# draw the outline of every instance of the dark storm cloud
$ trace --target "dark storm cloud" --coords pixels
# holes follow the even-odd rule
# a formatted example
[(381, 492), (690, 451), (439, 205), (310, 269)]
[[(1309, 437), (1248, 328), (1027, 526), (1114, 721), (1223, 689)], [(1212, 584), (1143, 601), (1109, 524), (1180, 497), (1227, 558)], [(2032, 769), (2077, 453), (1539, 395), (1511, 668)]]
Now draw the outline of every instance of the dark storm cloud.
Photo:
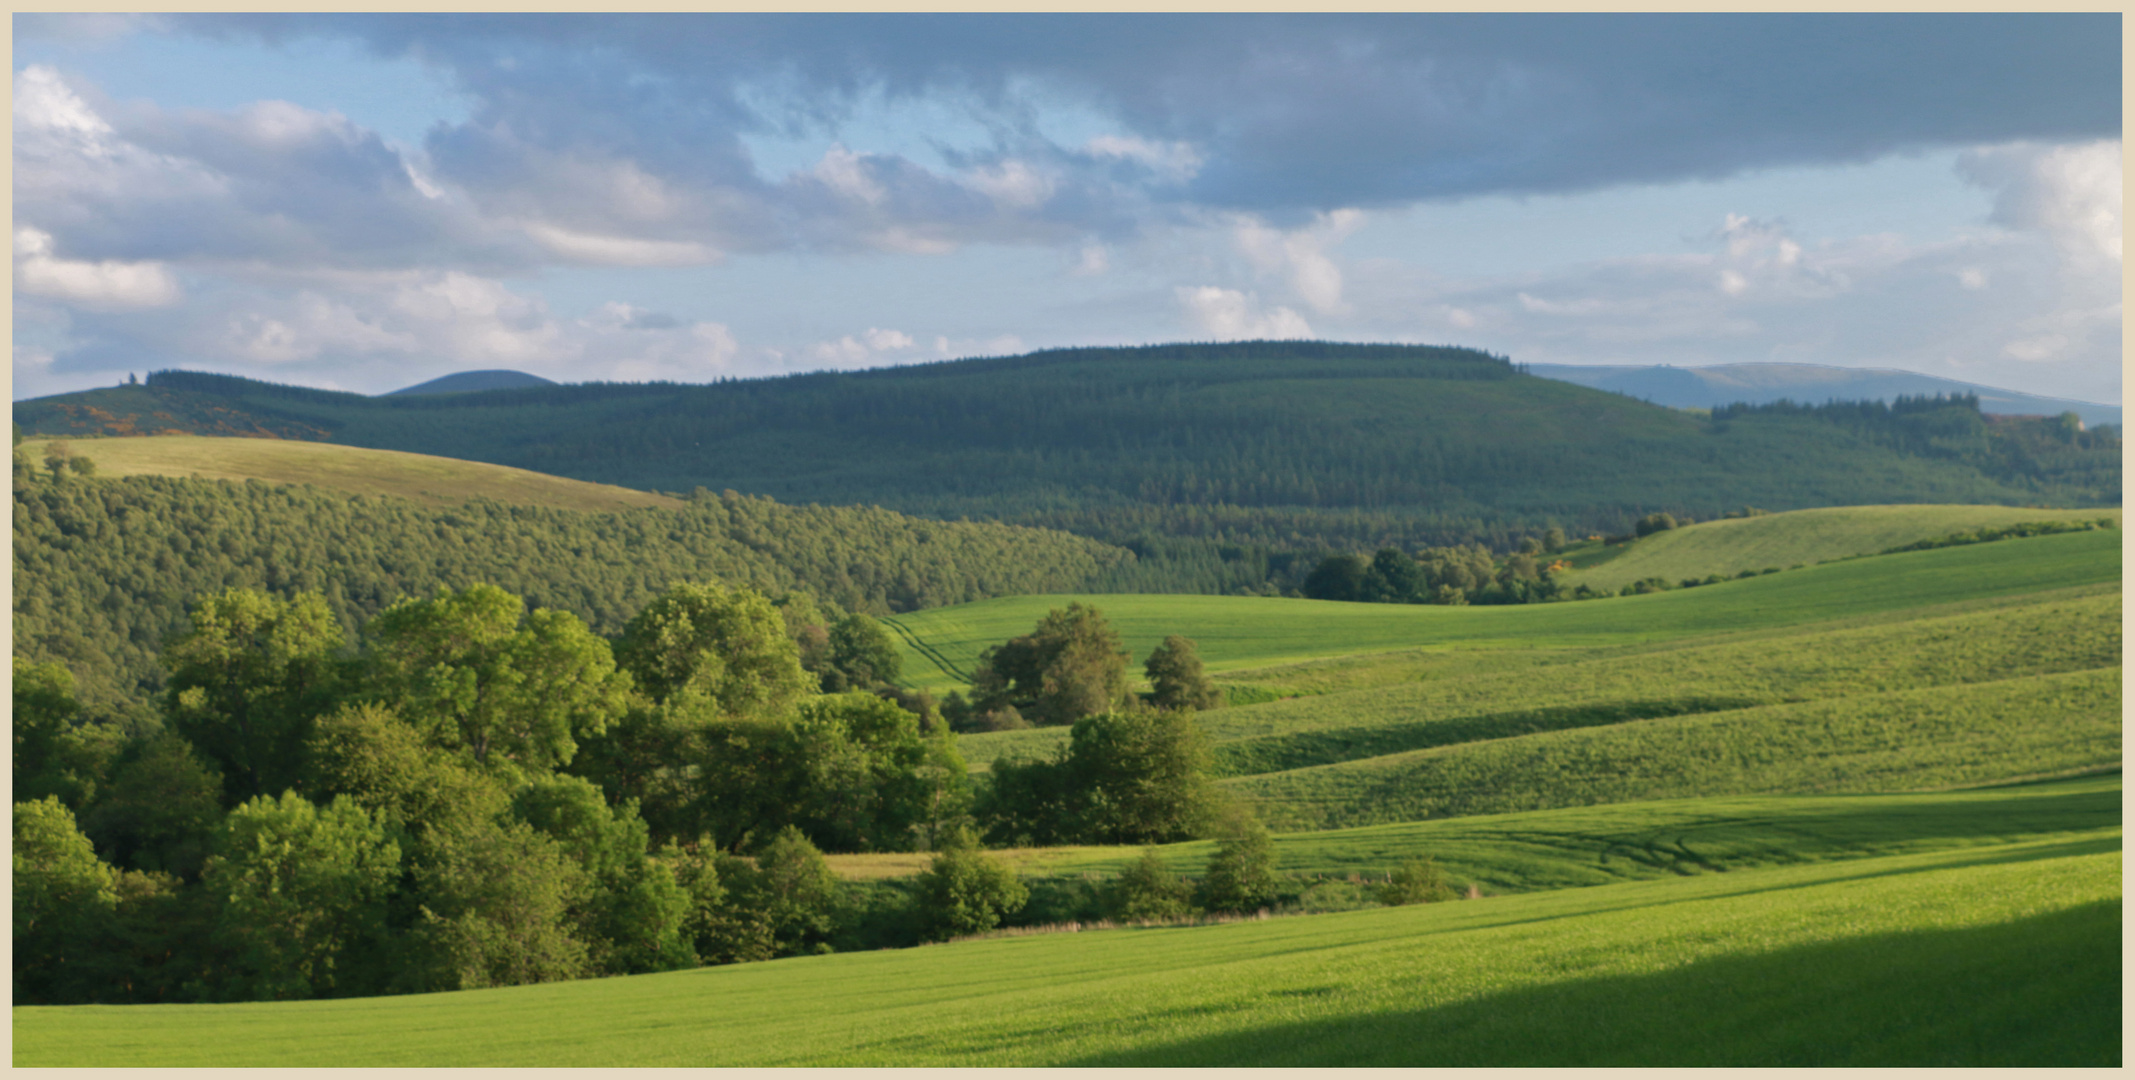
[[(1898, 150), (2012, 140), (2108, 137), (2120, 131), (2120, 15), (1279, 15), (764, 15), (235, 16), (180, 20), (177, 25), (217, 35), (356, 37), (384, 55), (418, 55), (447, 68), (482, 104), (469, 127), (540, 145), (625, 156), (662, 175), (690, 169), (705, 182), (748, 189), (758, 184), (736, 133), (814, 131), (845, 117), (864, 93), (954, 99), (974, 106), (994, 129), (999, 155), (1034, 153), (1036, 91), (1110, 115), (1131, 135), (1198, 146), (1206, 165), (1168, 199), (1275, 214), (1501, 192), (1568, 192), (1620, 184), (1720, 177), (1756, 167), (1862, 161)], [(447, 129), (433, 138), (433, 151), (452, 164), (456, 147), (479, 136)]]

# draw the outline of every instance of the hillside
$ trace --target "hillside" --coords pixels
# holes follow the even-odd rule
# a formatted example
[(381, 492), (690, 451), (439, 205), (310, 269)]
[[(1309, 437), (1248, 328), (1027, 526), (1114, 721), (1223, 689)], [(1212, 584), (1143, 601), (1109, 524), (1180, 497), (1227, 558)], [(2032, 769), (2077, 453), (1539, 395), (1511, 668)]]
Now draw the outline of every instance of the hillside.
[(1718, 574), (1731, 577), (1740, 572), (1792, 567), (1882, 552), (1916, 542), (1981, 528), (2001, 527), (2027, 522), (2119, 519), (2120, 511), (2072, 511), (2009, 507), (1930, 505), (1820, 508), (1751, 517), (1714, 520), (1660, 532), (1618, 546), (1572, 557), (1575, 568), (1560, 575), (1568, 587), (1583, 584), (1610, 591), (1652, 576), (1672, 582)]
[(963, 686), (980, 649), (1028, 632), (1048, 610), (1078, 601), (1098, 607), (1122, 636), (1136, 666), (1167, 633), (1193, 638), (1208, 669), (1218, 672), (1329, 657), (1407, 649), (1519, 652), (1628, 645), (1805, 623), (2075, 586), (2117, 583), (2120, 577), (2120, 532), (2101, 530), (1915, 552), (1836, 563), (1691, 589), (1595, 601), (1491, 607), (1346, 603), (1285, 598), (1087, 594), (1016, 596), (900, 614), (886, 621), (899, 631), (910, 684), (943, 691)]
[[(293, 440), (197, 436), (67, 439), (71, 454), (91, 458), (100, 477), (153, 476), (312, 485), (367, 496), (401, 497), (432, 505), (456, 505), (479, 497), (516, 505), (603, 512), (638, 507), (681, 507), (685, 501), (666, 495), (580, 481), (496, 465), (408, 453)], [(32, 460), (41, 461), (51, 440), (29, 439), (22, 444)]]
[[(1133, 556), (1125, 551), (1065, 533), (986, 523), (942, 523), (869, 508), (792, 507), (761, 498), (700, 492), (687, 501), (603, 511), (516, 504), (485, 497), (448, 506), (386, 495), (354, 495), (326, 486), (152, 476), (52, 480), (41, 467), (15, 475), (13, 529), (14, 651), (21, 658), (65, 663), (94, 715), (146, 717), (148, 699), (164, 682), (156, 654), (166, 636), (187, 626), (186, 605), (202, 595), (240, 586), (274, 592), (321, 591), (348, 630), (400, 598), (485, 582), (501, 585), (536, 605), (572, 611), (601, 633), (615, 634), (647, 601), (676, 582), (715, 579), (776, 595), (799, 589), (846, 609), (882, 613), (1010, 594), (1078, 587)], [(262, 450), (235, 459), (283, 468), (307, 458), (262, 440)], [(586, 489), (567, 481), (546, 487), (537, 479), (505, 493), (576, 496)], [(120, 452), (158, 448), (153, 440), (125, 440)], [(344, 448), (327, 447), (324, 461), (345, 463)]]
[(1735, 402), (1762, 404), (1785, 399), (1812, 404), (1830, 400), (1890, 400), (1902, 396), (1977, 394), (1983, 413), (2050, 415), (2073, 410), (2089, 425), (2122, 424), (2122, 408), (2093, 402), (2042, 396), (1895, 369), (1867, 369), (1791, 363), (1742, 363), (1700, 367), (1546, 364), (1531, 365), (1532, 374), (1617, 393), (1674, 408), (1704, 409)]
[(2120, 1013), (2118, 935), (2121, 831), (2107, 826), (2078, 837), (1981, 844), (1952, 851), (1664, 879), (1462, 902), (1209, 926), (1049, 934), (548, 985), (347, 1001), (141, 1007), (14, 1008), (16, 1066), (756, 1066), (779, 1065), (1379, 1066), (2118, 1065)]
[(557, 385), (554, 381), (515, 370), (480, 370), (454, 373), (389, 392), (383, 396), (398, 396), (473, 392), (489, 390), (552, 386)]
[(1779, 413), (1738, 415), (1723, 423), (1526, 373), (1503, 359), (1459, 348), (1264, 342), (1223, 345), (1064, 350), (1007, 358), (695, 385), (586, 385), (372, 398), (183, 372), (156, 372), (147, 384), (16, 403), (15, 419), (29, 432), (138, 434), (173, 428), (210, 434), (265, 434), (484, 461), (643, 490), (733, 489), (792, 502), (873, 503), (908, 513), (1046, 524), (1137, 547), (1145, 559), (1110, 587), (1146, 591), (1228, 591), (1281, 575), (1279, 550), (1483, 540), (1496, 544), (1554, 522), (1575, 533), (1624, 531), (1638, 514), (1663, 509), (1704, 519), (1747, 503), (1771, 510), (1891, 502), (2118, 505), (2118, 438), (2067, 436), (2043, 422), (1988, 425), (1967, 405), (1865, 421)]

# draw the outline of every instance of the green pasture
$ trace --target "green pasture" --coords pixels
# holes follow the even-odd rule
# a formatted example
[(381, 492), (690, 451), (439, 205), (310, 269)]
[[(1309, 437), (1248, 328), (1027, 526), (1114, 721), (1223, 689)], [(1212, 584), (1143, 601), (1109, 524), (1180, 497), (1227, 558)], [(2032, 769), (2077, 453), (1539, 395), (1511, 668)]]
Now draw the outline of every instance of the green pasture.
[[(569, 479), (505, 466), (422, 454), (286, 439), (161, 435), (140, 437), (69, 439), (72, 453), (95, 461), (99, 476), (148, 475), (311, 485), (370, 496), (398, 496), (436, 505), (456, 505), (478, 496), (514, 504), (587, 511), (609, 511), (645, 506), (680, 506), (679, 500), (645, 491)], [(33, 460), (42, 461), (47, 439), (23, 442)]]
[(1553, 604), (1457, 607), (1350, 603), (1282, 598), (1131, 594), (1019, 596), (920, 611), (887, 618), (903, 649), (907, 684), (942, 691), (964, 687), (980, 650), (1029, 631), (1047, 611), (1078, 600), (1098, 607), (1121, 634), (1137, 665), (1169, 633), (1192, 637), (1212, 672), (1351, 654), (1423, 648), (1492, 650), (1620, 645), (1796, 624), (2120, 580), (2120, 535), (2116, 529), (2009, 540), (1845, 561), (1719, 584), (1640, 596)]
[[(1362, 686), (1201, 713), (1196, 720), (1213, 743), (1215, 771), (1230, 776), (1279, 771), (1426, 748), (1646, 719), (1903, 689), (1990, 682), (2021, 676), (2118, 667), (2121, 661), (2121, 599), (2113, 586), (2090, 586), (2010, 599), (1959, 614), (1785, 627), (1754, 635), (1663, 642), (1627, 649), (1501, 653), (1519, 665), (1460, 663), (1472, 653), (1412, 652), (1357, 658), (1339, 673)], [(1061, 727), (960, 736), (959, 747), (975, 768), (986, 769), (1003, 756), (1043, 756), (1068, 735)], [(1296, 681), (1280, 668), (1242, 672), (1260, 685), (1287, 689)]]
[(2121, 674), (2118, 666), (2064, 674), (2029, 676), (1989, 683), (1905, 690), (1520, 735), (1225, 780), (1224, 788), (1254, 803), (1271, 826), (1285, 829), (1322, 828), (1650, 799), (1743, 794), (1898, 791), (1981, 784), (2113, 767), (2121, 760)]
[(1658, 577), (1671, 582), (1774, 568), (1784, 568), (1877, 553), (1919, 541), (1984, 527), (1999, 527), (2023, 522), (2120, 519), (2120, 509), (2046, 509), (1984, 505), (1891, 505), (1815, 508), (1744, 518), (1714, 520), (1650, 535), (1623, 546), (1612, 558), (1571, 559), (1575, 568), (1563, 575), (1566, 582), (1612, 591), (1644, 578)]
[(2120, 1059), (2120, 829), (2108, 827), (2067, 837), (1805, 866), (1753, 869), (1421, 906), (1204, 926), (1045, 934), (610, 979), (431, 995), (297, 1003), (14, 1009), (15, 1066), (947, 1066), (951, 1065), (1202, 1066), (2118, 1066)]
[[(2079, 777), (1966, 790), (1842, 795), (1759, 795), (1646, 801), (1277, 834), (1273, 846), (1278, 872), (1303, 878), (1379, 880), (1411, 857), (1434, 858), (1458, 887), (1474, 884), (1490, 896), (1769, 867), (1906, 854), (2051, 838), (2071, 838), (2120, 823), (2123, 785), (2118, 769)], [(1106, 846), (1002, 849), (993, 853), (1026, 878), (1110, 877), (1141, 856), (1141, 848)], [(827, 860), (841, 876), (861, 880), (913, 876), (933, 858), (925, 853), (830, 855)], [(1173, 872), (1198, 878), (1216, 849), (1212, 840), (1155, 846)]]

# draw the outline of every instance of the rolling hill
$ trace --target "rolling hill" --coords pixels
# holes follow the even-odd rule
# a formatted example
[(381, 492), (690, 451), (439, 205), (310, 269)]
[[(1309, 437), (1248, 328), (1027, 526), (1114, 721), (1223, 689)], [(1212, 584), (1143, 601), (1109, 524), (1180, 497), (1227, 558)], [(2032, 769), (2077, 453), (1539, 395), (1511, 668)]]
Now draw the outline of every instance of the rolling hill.
[[(314, 485), (360, 495), (400, 497), (431, 505), (457, 505), (478, 497), (519, 505), (602, 512), (637, 507), (681, 507), (685, 500), (666, 495), (574, 480), (502, 466), (425, 455), (294, 440), (168, 435), (163, 436), (66, 440), (72, 454), (91, 458), (100, 477), (154, 476)], [(33, 460), (42, 460), (51, 439), (28, 439), (22, 445)]]
[(2119, 509), (2080, 511), (2012, 507), (1925, 505), (1821, 508), (1742, 518), (1720, 519), (1656, 533), (1573, 560), (1575, 568), (1560, 575), (1568, 586), (1583, 584), (1611, 591), (1645, 578), (1658, 577), (1669, 582), (1804, 565), (1872, 554), (1973, 529), (2003, 527), (2026, 522), (2120, 520)]
[[(1016, 357), (694, 385), (594, 384), (373, 398), (186, 372), (155, 372), (146, 384), (15, 403), (16, 423), (34, 434), (140, 434), (168, 430), (285, 437), (477, 460), (643, 490), (731, 489), (793, 502), (866, 503), (938, 518), (974, 517), (1046, 525), (1140, 547), (1142, 578), (1122, 577), (1113, 588), (1221, 592), (1268, 581), (1276, 551), (1389, 543), (1495, 542), (1557, 523), (1575, 532), (1624, 530), (1638, 514), (1663, 509), (1704, 519), (1748, 503), (1771, 510), (1893, 502), (2118, 505), (2118, 437), (2067, 435), (2042, 422), (1990, 425), (1967, 406), (1865, 419), (1755, 412), (1720, 422), (1527, 373), (1504, 359), (1461, 348), (1262, 342), (1051, 351)], [(1176, 561), (1168, 578), (1148, 567)]]
[(2122, 424), (2122, 408), (2091, 402), (2041, 396), (1894, 369), (1866, 369), (1790, 363), (1743, 363), (1699, 367), (1543, 364), (1529, 366), (1533, 374), (1618, 393), (1670, 407), (1700, 409), (1736, 402), (1762, 404), (1785, 399), (1812, 404), (1829, 400), (1890, 400), (1900, 396), (1977, 394), (1983, 413), (2049, 415), (2073, 410), (2088, 424)]
[(393, 391), (381, 396), (401, 396), (475, 392), (488, 390), (556, 386), (554, 381), (515, 370), (479, 370), (453, 373)]

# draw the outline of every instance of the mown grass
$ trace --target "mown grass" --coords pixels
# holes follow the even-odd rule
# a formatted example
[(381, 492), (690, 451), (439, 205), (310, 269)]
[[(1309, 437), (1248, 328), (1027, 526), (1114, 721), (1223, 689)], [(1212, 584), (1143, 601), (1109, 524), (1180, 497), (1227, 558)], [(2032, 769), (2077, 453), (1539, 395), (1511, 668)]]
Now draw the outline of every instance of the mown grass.
[(1985, 526), (2002, 526), (2021, 522), (2120, 519), (2119, 509), (2045, 509), (1999, 506), (1949, 505), (1896, 505), (1817, 508), (1745, 518), (1715, 520), (1650, 535), (1623, 546), (1613, 559), (1574, 560), (1565, 582), (1612, 590), (1651, 576), (1671, 582), (1801, 565), (1882, 552), (1898, 546)]
[(14, 1009), (14, 1064), (131, 1066), (1348, 1065), (1793, 1065), (2118, 1065), (2120, 1057), (2120, 830), (2106, 827), (2082, 836), (1809, 866), (1753, 870), (1414, 907), (1208, 926), (1041, 935), (593, 981), (434, 995), (307, 1003)]
[(1098, 607), (1121, 634), (1136, 666), (1166, 634), (1192, 637), (1212, 672), (1345, 655), (1424, 647), (1498, 650), (1623, 645), (1803, 623), (2120, 580), (2120, 532), (2099, 530), (1880, 556), (1691, 589), (1614, 599), (1534, 605), (1457, 607), (1347, 603), (1279, 598), (1133, 594), (1020, 596), (895, 615), (908, 685), (944, 691), (964, 687), (980, 650), (1028, 632), (1047, 611), (1078, 600)]
[(1322, 828), (1650, 799), (1775, 792), (1868, 792), (1963, 786), (2118, 765), (2121, 753), (2120, 671), (2118, 667), (1977, 684), (1889, 692), (1526, 735), (1225, 780), (1224, 788), (1254, 803), (1270, 825), (1286, 829)]
[[(1636, 802), (1278, 834), (1273, 839), (1277, 872), (1299, 878), (1379, 880), (1411, 857), (1434, 858), (1458, 887), (1473, 884), (1492, 896), (1670, 877), (1913, 853), (2083, 834), (2115, 825), (2121, 820), (2122, 780), (2115, 770), (2086, 776), (1979, 789), (1881, 794), (1733, 796)], [(998, 850), (991, 853), (1026, 878), (1111, 877), (1142, 855), (1139, 847), (1065, 846)], [(827, 856), (834, 871), (853, 881), (909, 877), (921, 872), (933, 857), (922, 852)], [(1215, 842), (1203, 840), (1155, 846), (1173, 872), (1198, 878), (1215, 852)]]
[[(680, 506), (680, 500), (654, 493), (576, 480), (492, 464), (426, 455), (295, 440), (174, 435), (67, 440), (74, 454), (92, 459), (100, 476), (150, 475), (310, 485), (372, 496), (398, 496), (433, 505), (455, 505), (480, 496), (506, 503), (586, 511), (608, 511), (647, 506)], [(46, 440), (25, 440), (33, 460), (42, 461)]]

